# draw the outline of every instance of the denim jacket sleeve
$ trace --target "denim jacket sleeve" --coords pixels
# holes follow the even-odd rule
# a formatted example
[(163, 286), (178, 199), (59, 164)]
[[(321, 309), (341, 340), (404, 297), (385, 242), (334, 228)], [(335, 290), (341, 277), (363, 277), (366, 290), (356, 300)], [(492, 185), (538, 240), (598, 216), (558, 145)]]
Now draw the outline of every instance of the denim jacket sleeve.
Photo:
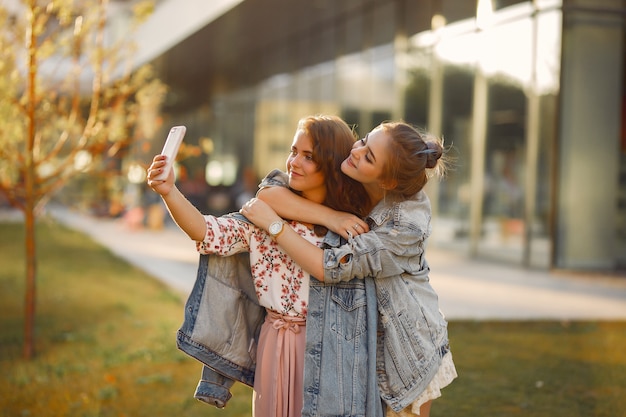
[(202, 373), (194, 394), (194, 398), (218, 408), (224, 408), (227, 402), (232, 396), (230, 389), (234, 384), (235, 380), (224, 376), (205, 365), (203, 365)]
[(429, 234), (428, 221), (422, 222), (412, 216), (408, 216), (406, 209), (399, 204), (394, 205), (383, 210), (379, 210), (370, 217), (372, 223), (370, 232), (355, 236), (348, 243), (336, 248), (324, 249), (324, 267), (325, 271), (324, 282), (333, 283), (371, 276), (377, 279), (395, 277), (403, 273), (418, 274), (422, 268), (422, 257), (424, 249), (424, 243)]
[(288, 175), (284, 172), (280, 170), (276, 169), (268, 173), (265, 178), (264, 177), (259, 185), (259, 191), (267, 187), (280, 186), (284, 187), (289, 188), (288, 183)]

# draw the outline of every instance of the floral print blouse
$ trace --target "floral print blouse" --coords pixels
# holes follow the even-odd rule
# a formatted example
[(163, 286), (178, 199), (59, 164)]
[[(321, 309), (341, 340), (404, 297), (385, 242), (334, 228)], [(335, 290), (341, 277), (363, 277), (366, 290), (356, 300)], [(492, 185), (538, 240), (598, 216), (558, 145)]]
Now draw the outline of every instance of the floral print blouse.
[[(204, 240), (196, 242), (197, 250), (202, 254), (215, 254), (221, 256), (226, 256), (242, 252), (250, 252), (251, 271), (260, 305), (281, 314), (298, 317), (305, 318), (307, 313), (310, 275), (292, 260), (278, 245), (267, 232), (251, 224), (231, 218), (205, 215), (207, 230)], [(316, 236), (312, 230), (302, 223), (291, 221), (284, 226), (289, 226), (311, 243), (319, 246), (324, 238)]]

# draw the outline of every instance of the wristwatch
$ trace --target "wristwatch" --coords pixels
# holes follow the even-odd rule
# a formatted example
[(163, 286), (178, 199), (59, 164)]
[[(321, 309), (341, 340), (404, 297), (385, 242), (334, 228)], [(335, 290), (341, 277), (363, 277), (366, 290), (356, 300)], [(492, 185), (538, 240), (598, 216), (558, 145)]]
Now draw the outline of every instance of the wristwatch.
[(284, 229), (284, 221), (280, 220), (281, 221), (275, 221), (270, 224), (268, 230), (269, 234), (274, 238), (276, 238), (281, 234)]

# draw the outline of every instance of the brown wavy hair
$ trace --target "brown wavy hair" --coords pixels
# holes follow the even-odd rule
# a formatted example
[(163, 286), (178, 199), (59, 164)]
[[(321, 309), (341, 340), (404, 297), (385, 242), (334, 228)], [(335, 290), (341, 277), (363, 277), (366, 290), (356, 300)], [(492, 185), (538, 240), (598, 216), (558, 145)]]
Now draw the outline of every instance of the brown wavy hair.
[(305, 132), (311, 139), (313, 143), (313, 159), (324, 176), (324, 180), (327, 191), (325, 200), (323, 204), (335, 210), (348, 212), (364, 218), (371, 209), (371, 203), (363, 185), (342, 173), (341, 164), (349, 154), (357, 137), (353, 130), (339, 117), (328, 115), (315, 115), (300, 119), (297, 129)]
[(447, 162), (444, 153), (443, 141), (426, 133), (422, 133), (416, 128), (404, 122), (385, 122), (379, 126), (392, 138), (389, 151), (390, 158), (386, 161), (380, 180), (395, 184), (394, 188), (388, 191), (389, 195), (406, 199), (411, 197), (423, 189), (432, 173), (440, 176), (444, 175)]

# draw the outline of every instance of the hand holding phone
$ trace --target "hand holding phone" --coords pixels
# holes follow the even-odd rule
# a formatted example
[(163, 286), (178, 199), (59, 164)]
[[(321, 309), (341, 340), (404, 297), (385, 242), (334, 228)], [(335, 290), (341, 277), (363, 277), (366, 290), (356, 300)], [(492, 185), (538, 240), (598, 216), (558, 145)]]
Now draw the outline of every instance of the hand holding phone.
[(156, 180), (166, 180), (168, 176), (181, 144), (186, 131), (186, 126), (173, 126), (170, 130), (161, 154), (167, 156), (166, 163), (162, 173), (154, 178)]

